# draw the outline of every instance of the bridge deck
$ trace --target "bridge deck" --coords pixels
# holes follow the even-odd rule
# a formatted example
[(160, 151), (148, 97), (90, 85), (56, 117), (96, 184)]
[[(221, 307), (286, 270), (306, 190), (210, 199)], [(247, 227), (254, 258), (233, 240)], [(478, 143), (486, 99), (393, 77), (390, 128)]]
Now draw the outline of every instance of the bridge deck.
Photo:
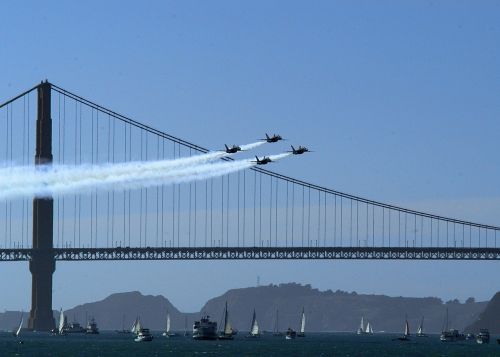
[[(55, 259), (59, 261), (83, 261), (132, 260), (243, 260), (248, 259), (271, 260), (292, 260), (309, 259), (324, 260), (333, 259), (386, 260), (500, 260), (500, 248), (457, 248), (435, 247), (431, 248), (369, 247), (364, 248), (344, 247), (247, 247), (179, 248), (148, 247), (144, 248), (58, 248), (52, 250)], [(0, 254), (0, 261), (29, 261), (40, 251), (35, 249), (1, 249)]]

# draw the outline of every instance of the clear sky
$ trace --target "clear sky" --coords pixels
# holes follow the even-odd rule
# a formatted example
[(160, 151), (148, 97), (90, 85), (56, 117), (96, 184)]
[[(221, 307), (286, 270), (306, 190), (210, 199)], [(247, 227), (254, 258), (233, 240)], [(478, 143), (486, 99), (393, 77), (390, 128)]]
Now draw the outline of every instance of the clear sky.
[[(417, 1), (149, 1), (145, 2), (119, 1), (11, 1), (1, 3), (0, 40), (0, 103), (46, 78), (51, 82), (164, 131), (209, 148), (218, 148), (224, 142), (247, 143), (263, 136), (263, 132), (277, 132), (316, 151), (299, 162), (288, 159), (271, 168), (294, 177), (353, 194), (403, 206), (500, 226), (500, 168), (498, 154), (500, 130), (500, 1)], [(59, 263), (54, 278), (54, 309), (106, 297), (111, 292), (135, 290), (164, 295), (183, 311), (197, 311), (205, 300), (230, 288), (254, 285), (259, 274), (263, 284), (297, 281), (319, 288), (396, 295), (488, 299), (500, 288), (498, 277), (499, 262), (385, 262), (378, 261), (284, 262), (187, 262)], [(9, 290), (1, 289), (0, 309), (28, 309), (31, 283), (27, 263), (2, 263), (0, 277)]]

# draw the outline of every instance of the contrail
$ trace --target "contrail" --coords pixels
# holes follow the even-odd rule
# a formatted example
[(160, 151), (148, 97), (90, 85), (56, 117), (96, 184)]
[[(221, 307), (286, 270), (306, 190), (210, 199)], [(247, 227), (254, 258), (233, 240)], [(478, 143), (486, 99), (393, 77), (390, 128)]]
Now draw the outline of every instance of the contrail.
[[(86, 165), (76, 166), (65, 166), (17, 167), (0, 169), (0, 200), (31, 197), (47, 197), (67, 194), (84, 193), (97, 189), (102, 190), (146, 188), (152, 186), (182, 183), (222, 176), (255, 166), (256, 162), (250, 159), (220, 162), (203, 162), (192, 165), (186, 165), (186, 159), (143, 162), (134, 162), (93, 166)], [(270, 156), (271, 161), (277, 161), (291, 155), (288, 153)], [(182, 163), (176, 166), (177, 161)]]
[(244, 151), (254, 149), (266, 143), (266, 141), (257, 141), (259, 142), (250, 143), (252, 144), (241, 145), (241, 149)]

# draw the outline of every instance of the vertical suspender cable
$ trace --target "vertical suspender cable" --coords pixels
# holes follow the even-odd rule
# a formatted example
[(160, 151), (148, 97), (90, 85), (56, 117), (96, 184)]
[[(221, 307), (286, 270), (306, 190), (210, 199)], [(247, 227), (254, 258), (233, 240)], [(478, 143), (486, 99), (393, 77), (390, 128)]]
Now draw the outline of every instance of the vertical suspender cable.
[(294, 220), (295, 202), (295, 185), (296, 184), (292, 183), (292, 203), (291, 222), (291, 245), (293, 248), (294, 244)]
[(226, 200), (227, 198), (226, 211), (226, 246), (229, 246), (229, 209), (230, 191), (229, 187), (230, 185), (230, 180), (229, 182), (230, 177), (228, 173), (227, 176), (227, 195)]
[(224, 176), (221, 176), (221, 233), (219, 242), (219, 246), (224, 246)]
[(246, 225), (246, 170), (244, 170), (243, 173), (243, 222), (242, 241), (242, 245), (245, 246)]
[(237, 247), (241, 246), (240, 245), (240, 172), (238, 172), (237, 175)]
[[(146, 186), (145, 191), (145, 200), (144, 221), (144, 247), (148, 247), (147, 240), (147, 233), (148, 221), (147, 223), (148, 215), (148, 189)], [(145, 135), (145, 160), (148, 161), (148, 139), (149, 135), (147, 132)]]
[[(75, 112), (74, 133), (74, 165), (77, 166), (77, 147), (78, 141), (77, 143), (78, 113), (78, 103), (75, 99)], [(72, 247), (76, 247), (76, 229), (77, 201), (77, 196), (79, 196), (75, 194), (74, 197), (74, 206), (73, 235), (73, 243)]]
[[(191, 217), (192, 213), (191, 209), (192, 195), (192, 185), (190, 181), (189, 186), (189, 195), (188, 200), (189, 198), (188, 213), (188, 247), (192, 246), (191, 245)], [(189, 148), (189, 155), (191, 158), (192, 154), (192, 150), (193, 149)]]
[[(140, 191), (140, 203), (139, 208), (140, 206), (139, 219), (139, 247), (142, 247), (142, 227), (143, 207), (143, 189), (141, 186)], [(140, 131), (140, 160), (143, 161), (143, 131)]]
[(278, 243), (278, 185), (279, 181), (277, 177), (276, 180), (276, 193), (275, 212), (275, 244), (277, 247)]
[[(110, 221), (110, 193), (108, 189), (107, 192), (107, 210), (106, 231), (106, 246), (109, 247), (109, 233), (110, 227), (109, 229)], [(108, 115), (108, 128), (107, 132), (108, 136), (107, 141), (107, 161), (109, 165), (110, 160), (110, 156), (111, 134), (111, 118), (109, 114)], [(111, 240), (112, 246), (113, 244), (113, 240)]]
[(273, 178), (274, 177), (270, 176), (270, 193), (269, 198), (270, 196), (269, 213), (269, 241), (268, 245), (271, 246), (272, 242), (272, 222), (273, 196)]
[[(178, 247), (180, 247), (180, 224), (181, 204), (181, 186), (182, 185), (178, 184), (178, 188), (177, 205), (177, 237)], [(178, 146), (178, 158), (181, 158), (181, 147), (179, 143)]]

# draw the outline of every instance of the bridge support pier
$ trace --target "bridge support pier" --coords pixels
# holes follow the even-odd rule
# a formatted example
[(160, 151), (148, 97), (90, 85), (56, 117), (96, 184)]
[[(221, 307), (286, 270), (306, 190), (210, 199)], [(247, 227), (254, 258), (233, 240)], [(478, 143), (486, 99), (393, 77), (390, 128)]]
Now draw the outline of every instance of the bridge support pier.
[[(30, 329), (41, 331), (49, 331), (55, 327), (52, 308), (52, 276), (55, 270), (55, 261), (53, 253), (53, 198), (34, 198), (33, 203), (33, 255), (29, 266), (32, 277), (32, 303), (28, 325)], [(52, 164), (52, 132), (51, 109), (51, 85), (45, 80), (38, 88), (38, 105), (36, 127), (36, 142), (35, 165)]]

